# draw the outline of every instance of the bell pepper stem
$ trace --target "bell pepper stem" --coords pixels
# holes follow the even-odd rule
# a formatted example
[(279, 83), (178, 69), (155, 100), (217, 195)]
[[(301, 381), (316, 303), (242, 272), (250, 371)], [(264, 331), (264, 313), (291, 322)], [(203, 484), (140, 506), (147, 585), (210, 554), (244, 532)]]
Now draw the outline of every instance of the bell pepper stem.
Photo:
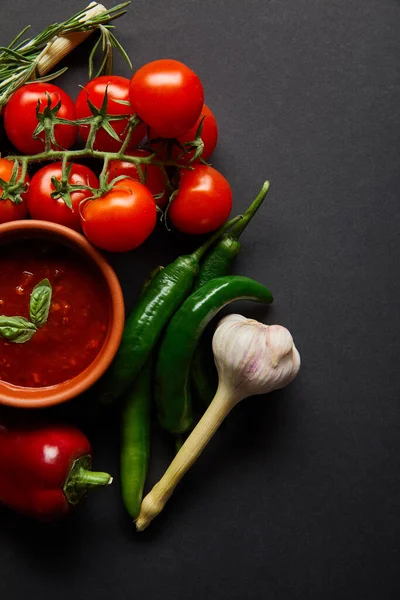
[(108, 485), (112, 483), (112, 478), (109, 474), (102, 472), (96, 472), (81, 468), (78, 473), (74, 479), (75, 486), (80, 487), (85, 487), (86, 489), (100, 486), (104, 486)]
[(228, 390), (219, 387), (213, 400), (201, 419), (184, 443), (162, 478), (145, 497), (142, 503), (139, 516), (136, 521), (136, 530), (141, 531), (147, 528), (153, 519), (161, 512), (177, 485), (184, 475), (196, 461), (231, 409)]
[(244, 213), (242, 219), (233, 226), (229, 232), (229, 235), (238, 238), (245, 229), (257, 211), (264, 200), (268, 192), (270, 185), (270, 181), (265, 181), (260, 191), (254, 200), (248, 208)]
[(78, 504), (90, 489), (106, 486), (112, 483), (112, 478), (109, 474), (101, 472), (95, 472), (90, 470), (91, 464), (91, 457), (86, 455), (76, 459), (70, 470), (63, 488), (64, 493), (69, 503), (73, 505)]

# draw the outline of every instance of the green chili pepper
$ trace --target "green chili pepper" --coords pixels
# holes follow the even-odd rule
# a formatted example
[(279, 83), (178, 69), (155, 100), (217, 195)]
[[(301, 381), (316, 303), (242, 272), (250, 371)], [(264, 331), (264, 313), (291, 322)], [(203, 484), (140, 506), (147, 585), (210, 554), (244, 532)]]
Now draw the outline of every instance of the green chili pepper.
[[(270, 182), (266, 181), (255, 199), (245, 212), (241, 220), (228, 232), (223, 235), (201, 262), (199, 274), (196, 279), (194, 289), (198, 289), (205, 283), (214, 278), (229, 275), (234, 260), (241, 250), (242, 246), (239, 238), (263, 202), (269, 190)], [(191, 369), (191, 379), (197, 396), (204, 406), (208, 406), (215, 394), (218, 380), (211, 349), (200, 340), (193, 359)]]
[(164, 268), (163, 266), (156, 266), (150, 273), (148, 277), (143, 285), (139, 295), (139, 299), (142, 296), (154, 279)]
[(198, 341), (205, 327), (216, 314), (226, 305), (236, 300), (252, 300), (260, 302), (270, 303), (274, 300), (270, 291), (259, 283), (249, 278), (237, 276), (227, 276), (214, 279), (206, 283), (198, 290), (188, 297), (170, 321), (160, 347), (156, 369), (156, 399), (158, 410), (158, 417), (162, 427), (172, 433), (179, 434), (186, 432), (192, 425), (192, 416), (190, 392), (190, 365)]
[[(122, 414), (121, 435), (121, 446), (120, 469), (122, 498), (128, 514), (135, 520), (139, 514), (148, 467), (150, 450), (150, 423), (152, 392), (152, 384), (151, 380), (153, 359), (151, 355), (141, 370), (125, 396)], [(163, 267), (159, 266), (153, 269), (145, 282), (139, 295), (139, 299)]]
[(114, 400), (123, 393), (134, 380), (149, 356), (163, 329), (171, 317), (189, 293), (199, 270), (199, 262), (207, 250), (220, 236), (227, 229), (240, 220), (241, 216), (228, 222), (192, 254), (180, 257), (155, 274), (141, 294), (134, 308), (127, 319), (122, 340), (118, 352), (106, 374), (99, 384), (99, 391), (98, 395), (101, 401), (108, 403)]
[(198, 409), (203, 410), (208, 407), (215, 395), (218, 385), (218, 374), (215, 366), (213, 354), (211, 346), (211, 340), (205, 340), (203, 335), (199, 341), (194, 354), (191, 366), (191, 380), (197, 401), (199, 399)]
[(198, 289), (205, 283), (214, 278), (228, 275), (231, 269), (233, 261), (240, 252), (242, 246), (239, 238), (263, 202), (268, 192), (270, 186), (270, 182), (266, 181), (255, 199), (245, 212), (240, 220), (226, 233), (222, 236), (211, 250), (207, 254), (201, 262), (200, 269), (194, 285), (194, 290)]
[(122, 416), (121, 455), (121, 486), (123, 502), (129, 515), (135, 520), (138, 516), (140, 509), (147, 472), (150, 452), (150, 419), (151, 397), (151, 366), (152, 362), (149, 358), (126, 395)]

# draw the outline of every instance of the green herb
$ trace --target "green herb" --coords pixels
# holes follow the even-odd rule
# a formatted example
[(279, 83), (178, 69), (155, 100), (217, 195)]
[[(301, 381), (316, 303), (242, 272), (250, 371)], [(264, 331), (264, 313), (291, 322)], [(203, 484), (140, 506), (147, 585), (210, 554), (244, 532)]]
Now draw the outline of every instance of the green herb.
[[(54, 23), (33, 38), (21, 40), (30, 26), (22, 30), (7, 47), (0, 47), (0, 108), (4, 106), (13, 92), (26, 83), (33, 80), (44, 81), (50, 81), (65, 72), (66, 68), (61, 69), (50, 75), (46, 75), (71, 49), (89, 33), (96, 30), (100, 32), (100, 36), (90, 57), (89, 63), (90, 79), (93, 74), (93, 56), (100, 45), (104, 54), (98, 74), (102, 72), (109, 74), (112, 67), (112, 55), (114, 47), (118, 50), (131, 66), (128, 56), (112, 32), (111, 21), (125, 14), (129, 2), (125, 2), (108, 10), (94, 2), (86, 8), (62, 23)], [(63, 40), (72, 39), (71, 45), (64, 45)], [(78, 40), (76, 34), (82, 34), (82, 39)]]
[(30, 319), (37, 329), (41, 327), (47, 322), (51, 303), (52, 293), (52, 288), (48, 279), (44, 279), (36, 285), (31, 293), (30, 302)]
[(24, 343), (30, 340), (37, 330), (34, 324), (26, 318), (18, 316), (11, 317), (2, 315), (0, 318), (0, 337), (8, 341), (16, 343)]
[(34, 288), (30, 297), (30, 320), (20, 316), (12, 316), (0, 315), (0, 337), (10, 342), (19, 343), (24, 343), (30, 340), (37, 331), (40, 328), (47, 322), (52, 298), (52, 287), (48, 279), (42, 279)]

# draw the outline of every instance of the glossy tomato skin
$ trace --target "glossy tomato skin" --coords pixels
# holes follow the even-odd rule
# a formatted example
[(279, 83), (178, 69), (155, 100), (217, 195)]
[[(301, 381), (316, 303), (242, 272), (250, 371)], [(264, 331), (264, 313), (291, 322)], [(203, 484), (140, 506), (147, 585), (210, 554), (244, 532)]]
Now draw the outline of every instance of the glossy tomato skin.
[[(14, 203), (8, 199), (0, 199), (0, 224), (12, 221), (26, 218), (28, 214), (27, 196), (27, 192), (22, 195), (23, 202), (19, 204)], [(0, 157), (0, 178), (7, 182), (10, 180), (13, 170), (14, 162)], [(23, 182), (29, 183), (30, 179), (27, 174)], [(0, 186), (0, 197), (3, 191), (3, 190)], [(20, 175), (21, 170), (19, 172)]]
[[(142, 169), (145, 176), (145, 185), (153, 195), (158, 195), (162, 193), (162, 197), (155, 200), (156, 204), (161, 208), (165, 207), (168, 201), (168, 194), (163, 173), (158, 166), (150, 164), (148, 165), (142, 165)], [(109, 166), (109, 174), (108, 181), (110, 182), (115, 178), (124, 175), (135, 180), (140, 181), (140, 177), (136, 166), (132, 163), (118, 160), (119, 161), (110, 161)], [(141, 157), (147, 157), (151, 155), (151, 153), (144, 150), (134, 150), (126, 153), (127, 155)]]
[[(130, 105), (121, 104), (117, 101), (129, 102), (129, 79), (114, 75), (98, 77), (88, 82), (81, 91), (78, 96), (76, 102), (76, 113), (78, 119), (90, 117), (92, 114), (87, 101), (88, 98), (96, 108), (100, 109), (107, 89), (108, 97), (107, 113), (113, 115), (127, 115), (127, 118), (119, 121), (111, 121), (110, 124), (122, 141), (120, 142), (114, 139), (102, 128), (96, 133), (94, 144), (94, 149), (101, 151), (118, 152), (126, 135), (125, 131), (128, 124), (129, 117), (133, 115), (133, 111)], [(141, 124), (133, 131), (129, 147), (134, 147), (142, 140), (146, 133), (146, 129), (145, 125)], [(79, 133), (83, 140), (87, 141), (90, 129), (90, 125), (81, 125), (79, 128)]]
[[(183, 146), (187, 142), (191, 142), (195, 140), (197, 131), (203, 118), (203, 127), (201, 135), (204, 145), (203, 151), (201, 156), (205, 161), (209, 158), (215, 149), (218, 139), (218, 127), (216, 119), (210, 108), (204, 104), (201, 114), (196, 123), (190, 130), (178, 138), (178, 142)], [(188, 164), (194, 155), (195, 151), (193, 150), (182, 155), (182, 150), (178, 145), (174, 144), (171, 149), (170, 159), (175, 161), (180, 165)], [(163, 160), (167, 160), (166, 144), (157, 143), (152, 145), (159, 157)], [(150, 139), (156, 139), (162, 137), (152, 129), (150, 132)], [(199, 162), (198, 158), (195, 162)]]
[(178, 187), (178, 193), (169, 208), (168, 217), (176, 229), (189, 234), (206, 234), (219, 228), (228, 219), (232, 206), (232, 190), (226, 178), (215, 169), (206, 165), (199, 164), (194, 166), (194, 170), (183, 170)]
[[(50, 83), (33, 82), (25, 85), (20, 88), (12, 95), (5, 108), (4, 115), (4, 124), (6, 133), (9, 140), (21, 153), (28, 154), (42, 153), (45, 149), (44, 132), (40, 134), (41, 139), (33, 139), (33, 134), (38, 124), (36, 109), (39, 99), (41, 113), (47, 105), (48, 99), (46, 94), (50, 95), (52, 108), (61, 100), (61, 106), (56, 116), (64, 119), (75, 120), (76, 116), (74, 103), (71, 97), (59, 87)], [(71, 149), (77, 138), (77, 126), (59, 124), (55, 126), (54, 131), (56, 142), (63, 149)]]
[(191, 69), (181, 62), (170, 59), (161, 59), (149, 63), (140, 68), (133, 76), (130, 83), (130, 97), (132, 108), (146, 124), (156, 131), (160, 136), (168, 138), (177, 138), (193, 127), (200, 115), (204, 102), (204, 93), (202, 84), (199, 78)]
[(156, 204), (150, 191), (139, 182), (127, 178), (116, 183), (114, 188), (97, 199), (88, 200), (81, 205), (81, 214), (83, 231), (90, 242), (104, 250), (114, 252), (123, 252), (133, 250), (142, 244), (152, 232), (156, 224)]
[[(27, 197), (29, 213), (33, 219), (48, 221), (61, 224), (77, 231), (81, 231), (81, 222), (79, 208), (80, 203), (85, 199), (89, 198), (93, 193), (89, 190), (84, 190), (76, 191), (71, 193), (72, 210), (67, 206), (62, 198), (53, 199), (50, 195), (54, 192), (55, 188), (52, 182), (53, 177), (60, 181), (62, 177), (62, 162), (56, 162), (47, 165), (38, 170), (32, 178)], [(90, 169), (83, 165), (73, 163), (69, 181), (70, 184), (77, 185), (87, 185), (95, 189), (99, 188), (99, 182), (97, 177)]]

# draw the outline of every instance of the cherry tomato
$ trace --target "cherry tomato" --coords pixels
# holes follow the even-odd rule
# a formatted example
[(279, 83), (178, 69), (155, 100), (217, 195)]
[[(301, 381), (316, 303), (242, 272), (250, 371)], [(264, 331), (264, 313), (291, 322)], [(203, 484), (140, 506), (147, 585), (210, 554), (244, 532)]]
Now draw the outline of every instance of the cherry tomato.
[[(200, 116), (196, 123), (191, 129), (181, 136), (177, 140), (182, 146), (187, 142), (191, 142), (195, 140), (197, 131), (204, 116), (201, 135), (204, 145), (203, 151), (201, 157), (206, 161), (212, 153), (217, 145), (218, 135), (218, 128), (216, 119), (210, 108), (206, 105), (204, 105)], [(174, 144), (171, 148), (169, 159), (176, 161), (180, 164), (187, 164), (194, 156), (195, 150), (183, 154), (182, 150), (178, 145)], [(152, 145), (158, 155), (163, 160), (167, 160), (167, 149), (165, 143), (157, 143)], [(156, 139), (161, 137), (156, 131), (150, 130), (150, 139)]]
[(158, 132), (160, 136), (168, 138), (177, 138), (194, 126), (201, 113), (204, 101), (204, 93), (202, 83), (196, 74), (188, 67), (179, 61), (168, 59), (152, 61), (140, 68), (133, 76), (130, 83), (130, 100), (133, 109), (145, 123)]
[[(25, 218), (28, 214), (27, 199), (26, 201), (27, 191), (21, 195), (23, 202), (18, 204), (16, 204), (9, 199), (0, 199), (0, 224)], [(14, 162), (0, 157), (0, 178), (7, 182), (11, 179), (14, 166)], [(27, 174), (23, 182), (27, 183), (31, 180)], [(0, 197), (4, 191), (0, 186)], [(21, 172), (21, 169), (19, 169), (19, 176)]]
[(193, 170), (184, 170), (181, 176), (178, 189), (178, 193), (169, 208), (168, 216), (173, 225), (182, 232), (190, 234), (204, 234), (218, 229), (227, 219), (230, 213), (232, 205), (232, 190), (227, 180), (215, 169), (206, 165), (199, 164), (194, 166)]
[(107, 251), (123, 252), (132, 250), (142, 244), (152, 232), (156, 224), (156, 204), (150, 191), (139, 182), (128, 178), (117, 182), (113, 189), (97, 199), (85, 201), (81, 206), (81, 214), (83, 230), (87, 238), (95, 245)]
[[(130, 105), (120, 104), (118, 101), (129, 102), (129, 80), (123, 77), (113, 75), (101, 76), (90, 81), (86, 84), (79, 94), (76, 101), (76, 113), (78, 119), (93, 116), (87, 101), (89, 99), (96, 108), (100, 109), (107, 89), (108, 98), (107, 113), (111, 115), (127, 115), (127, 118), (119, 121), (111, 121), (110, 124), (121, 140), (121, 142), (112, 138), (104, 128), (99, 129), (96, 134), (94, 144), (94, 150), (114, 152), (118, 152), (126, 135), (126, 131), (129, 117), (133, 115), (133, 111)], [(134, 147), (143, 139), (146, 133), (146, 126), (141, 124), (133, 131), (129, 147)], [(87, 141), (90, 129), (90, 125), (80, 125), (79, 132), (84, 141)]]
[[(5, 108), (4, 115), (4, 125), (7, 136), (11, 142), (21, 153), (30, 154), (42, 153), (45, 149), (44, 132), (39, 133), (41, 139), (33, 139), (33, 134), (38, 124), (38, 120), (36, 116), (36, 109), (39, 100), (41, 114), (47, 106), (48, 100), (47, 93), (51, 98), (51, 109), (61, 100), (61, 106), (57, 113), (58, 117), (74, 121), (76, 117), (74, 103), (70, 96), (59, 87), (50, 83), (33, 82), (25, 85), (20, 88), (12, 95)], [(65, 149), (71, 148), (77, 139), (77, 126), (59, 124), (54, 127), (55, 140), (58, 146)], [(53, 149), (57, 148), (52, 144)]]
[[(141, 166), (145, 177), (145, 185), (153, 195), (163, 194), (163, 196), (155, 200), (156, 204), (161, 208), (165, 207), (168, 201), (168, 193), (166, 189), (166, 185), (163, 173), (158, 166), (150, 164)], [(124, 175), (127, 177), (140, 181), (140, 177), (136, 167), (133, 163), (117, 160), (119, 161), (110, 161), (109, 166), (109, 174), (108, 181), (110, 182), (115, 178)], [(148, 152), (143, 150), (128, 151), (126, 155), (141, 157), (146, 157), (152, 155)]]
[[(60, 182), (62, 178), (62, 162), (56, 162), (47, 165), (38, 170), (32, 178), (30, 187), (27, 196), (29, 212), (32, 218), (42, 220), (58, 223), (79, 231), (81, 230), (81, 223), (79, 210), (79, 206), (82, 200), (86, 199), (93, 195), (90, 190), (84, 190), (74, 191), (70, 194), (72, 205), (72, 210), (67, 206), (62, 197), (54, 198), (50, 195), (56, 190), (51, 179), (55, 178)], [(83, 165), (73, 163), (71, 172), (69, 178), (69, 183), (73, 185), (87, 185), (96, 189), (99, 187), (99, 182), (97, 177), (90, 169)]]

